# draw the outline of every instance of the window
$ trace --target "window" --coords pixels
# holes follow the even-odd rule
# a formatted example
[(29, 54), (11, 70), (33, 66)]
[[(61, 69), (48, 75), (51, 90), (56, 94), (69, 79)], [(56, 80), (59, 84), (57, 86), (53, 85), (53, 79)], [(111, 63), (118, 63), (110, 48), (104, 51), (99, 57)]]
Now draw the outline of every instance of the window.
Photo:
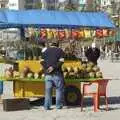
[(1, 5), (1, 8), (5, 8), (6, 6), (3, 2)]
[(25, 0), (26, 3), (33, 3), (34, 0)]
[(104, 1), (104, 5), (106, 5), (106, 1)]
[(32, 9), (33, 7), (33, 6), (29, 4), (24, 6), (26, 7), (24, 8), (28, 9)]

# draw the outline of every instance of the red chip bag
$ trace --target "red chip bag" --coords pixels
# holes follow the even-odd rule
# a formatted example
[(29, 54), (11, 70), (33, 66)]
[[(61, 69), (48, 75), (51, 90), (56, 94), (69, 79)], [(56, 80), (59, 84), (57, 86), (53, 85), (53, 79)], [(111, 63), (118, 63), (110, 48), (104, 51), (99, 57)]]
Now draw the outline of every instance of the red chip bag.
[(47, 30), (45, 29), (41, 29), (40, 32), (40, 38), (42, 39), (46, 39), (47, 35)]
[(115, 34), (115, 30), (109, 30), (108, 34), (110, 35), (108, 36), (114, 36)]
[(103, 29), (103, 37), (107, 37), (108, 35), (108, 30), (107, 29)]
[(100, 38), (103, 37), (103, 30), (101, 29), (97, 29), (96, 32), (96, 37)]
[(61, 40), (65, 39), (65, 35), (66, 37), (65, 32), (64, 30), (58, 30), (58, 34), (59, 40)]
[(65, 33), (66, 37), (65, 35), (66, 39), (72, 38), (71, 37), (71, 31), (69, 29), (65, 29)]
[(84, 30), (79, 30), (78, 34), (78, 38), (84, 38), (85, 37)]
[(77, 30), (72, 30), (72, 33), (71, 34), (73, 39), (78, 39), (78, 37), (79, 31)]

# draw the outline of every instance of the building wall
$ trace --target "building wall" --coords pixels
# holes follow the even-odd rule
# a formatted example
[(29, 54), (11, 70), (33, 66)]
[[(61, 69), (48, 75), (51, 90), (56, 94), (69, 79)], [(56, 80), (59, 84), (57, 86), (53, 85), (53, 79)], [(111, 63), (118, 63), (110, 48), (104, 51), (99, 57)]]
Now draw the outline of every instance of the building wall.
[(24, 5), (25, 9), (33, 9), (37, 7), (39, 8), (39, 3), (41, 3), (41, 0), (24, 0)]
[(86, 4), (87, 0), (79, 0), (79, 2), (78, 0), (79, 4)]
[(0, 8), (7, 8), (8, 0), (0, 0)]
[(111, 0), (101, 0), (101, 6), (107, 6), (111, 5)]
[(24, 9), (25, 1), (26, 0), (19, 0), (19, 9)]
[(24, 0), (9, 0), (8, 4), (8, 8), (11, 9), (17, 10), (22, 9), (24, 9)]

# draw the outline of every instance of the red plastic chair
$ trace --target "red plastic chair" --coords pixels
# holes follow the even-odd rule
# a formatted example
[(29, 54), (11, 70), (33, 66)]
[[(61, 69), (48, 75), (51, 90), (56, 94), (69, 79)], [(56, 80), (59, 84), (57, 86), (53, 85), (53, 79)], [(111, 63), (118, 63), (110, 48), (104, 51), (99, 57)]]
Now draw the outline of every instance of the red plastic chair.
[(105, 97), (106, 109), (107, 111), (108, 109), (108, 102), (106, 94), (106, 89), (108, 82), (109, 81), (104, 79), (102, 80), (92, 81), (88, 83), (83, 84), (83, 91), (81, 92), (83, 92), (81, 100), (81, 112), (83, 109), (83, 100), (84, 96), (92, 96), (93, 97), (94, 111), (97, 112), (99, 108), (99, 104), (100, 96), (104, 96)]

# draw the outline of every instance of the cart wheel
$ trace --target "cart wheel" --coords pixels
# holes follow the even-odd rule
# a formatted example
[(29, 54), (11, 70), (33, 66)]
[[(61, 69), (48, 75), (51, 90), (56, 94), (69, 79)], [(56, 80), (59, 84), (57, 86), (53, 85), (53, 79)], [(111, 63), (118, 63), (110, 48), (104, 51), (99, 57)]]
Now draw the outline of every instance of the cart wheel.
[(81, 100), (81, 95), (80, 91), (77, 87), (73, 86), (69, 86), (65, 88), (64, 97), (66, 105), (70, 105), (74, 106), (75, 105), (79, 105)]

